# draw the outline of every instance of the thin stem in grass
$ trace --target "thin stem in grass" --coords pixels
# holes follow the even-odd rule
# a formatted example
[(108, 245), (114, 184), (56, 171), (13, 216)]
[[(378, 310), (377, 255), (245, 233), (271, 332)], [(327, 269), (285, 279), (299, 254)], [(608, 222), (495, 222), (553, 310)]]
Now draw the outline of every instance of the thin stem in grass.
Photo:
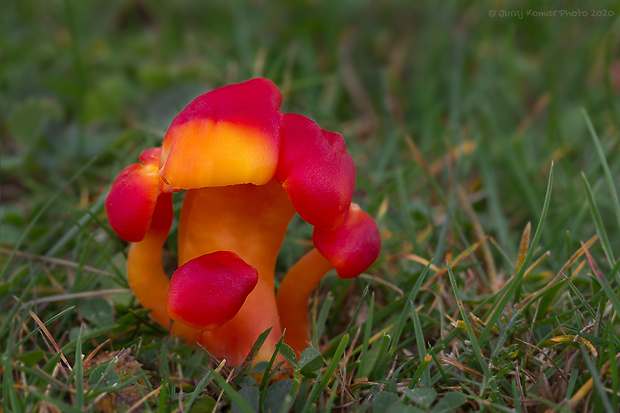
[(454, 274), (449, 264), (447, 262), (448, 274), (457, 303), (458, 308), (466, 328), (468, 336), (473, 348), (473, 352), (484, 373), (483, 380), (485, 382), (480, 391), (484, 391), (487, 384), (491, 387), (491, 397), (496, 402), (501, 402), (501, 399), (497, 399), (498, 391), (497, 384), (493, 378), (488, 363), (485, 359), (480, 346), (480, 343), (477, 338), (470, 323), (461, 298)]
[(365, 287), (363, 291), (357, 307), (355, 312), (353, 316), (350, 320), (348, 325), (345, 331), (349, 331), (355, 321), (356, 320), (362, 305), (367, 294), (370, 288), (370, 284), (374, 279), (374, 275), (368, 282)]
[(361, 376), (366, 376), (370, 373), (369, 369), (371, 366), (370, 361), (371, 363), (370, 357), (368, 353), (369, 345), (373, 322), (375, 296), (374, 291), (371, 295), (368, 310), (368, 316), (365, 324), (363, 336), (362, 347), (360, 355), (360, 366), (359, 371)]
[(552, 162), (550, 170), (548, 183), (544, 202), (540, 219), (533, 238), (530, 247), (521, 267), (514, 278), (509, 282), (510, 286), (502, 298), (499, 304), (496, 306), (479, 338), (481, 342), (485, 342), (488, 338), (491, 330), (499, 319), (508, 303), (514, 296), (515, 292), (519, 288), (528, 267), (533, 258), (536, 249), (540, 240), (551, 200), (551, 195), (553, 183), (553, 170), (554, 166)]
[(78, 338), (76, 342), (76, 350), (74, 367), (73, 371), (75, 375), (75, 404), (78, 409), (83, 410), (84, 406), (84, 394), (85, 396), (84, 387), (83, 373), (82, 356), (82, 328), (80, 327)]

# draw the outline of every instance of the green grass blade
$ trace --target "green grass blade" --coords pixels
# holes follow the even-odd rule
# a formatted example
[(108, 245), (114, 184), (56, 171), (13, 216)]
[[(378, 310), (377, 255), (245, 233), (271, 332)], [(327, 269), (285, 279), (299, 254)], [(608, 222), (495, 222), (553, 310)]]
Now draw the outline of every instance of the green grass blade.
[(340, 361), (346, 346), (349, 340), (349, 335), (345, 334), (342, 338), (328, 366), (324, 372), (321, 380), (316, 382), (311, 391), (301, 412), (304, 413), (309, 411), (312, 405), (318, 398), (320, 394), (325, 388), (329, 382), (337, 366)]
[(539, 241), (542, 235), (542, 232), (550, 205), (553, 182), (553, 174), (554, 166), (552, 162), (550, 169), (547, 188), (540, 219), (526, 257), (520, 269), (514, 278), (510, 282), (510, 286), (502, 298), (499, 304), (496, 306), (479, 338), (480, 342), (485, 342), (496, 323), (500, 318), (509, 301), (513, 298), (516, 291), (519, 287), (523, 279), (523, 277), (532, 260)]
[(604, 408), (607, 413), (613, 413), (617, 412), (612, 406), (607, 395), (606, 389), (603, 385), (599, 376), (600, 373), (598, 368), (590, 357), (586, 348), (582, 345), (580, 345), (580, 350), (589, 371), (593, 380), (594, 386), (596, 390), (597, 396), (602, 403)]
[(323, 334), (329, 314), (330, 314), (330, 310), (334, 302), (334, 297), (332, 293), (328, 292), (324, 299), (320, 310), (316, 320), (316, 324), (312, 323), (312, 335), (313, 345), (318, 348), (319, 347), (318, 343)]
[[(459, 291), (454, 274), (448, 263), (447, 265), (449, 277), (457, 303), (458, 308), (466, 328), (468, 337), (472, 345), (474, 354), (483, 371), (484, 377), (484, 381), (490, 385), (492, 391), (491, 396), (495, 402), (501, 403), (501, 400), (498, 396), (498, 389), (497, 384), (493, 379), (489, 364), (484, 357), (479, 341), (474, 332), (469, 321), (469, 318), (465, 310)], [(483, 385), (482, 391), (485, 390)]]
[(269, 382), (270, 373), (277, 356), (279, 353), (285, 336), (286, 330), (284, 330), (279, 340), (276, 345), (273, 353), (263, 373), (263, 376), (259, 387), (260, 391), (260, 398), (259, 405), (262, 406), (264, 399), (265, 391)]
[(184, 407), (185, 411), (190, 411), (191, 407), (195, 401), (200, 395), (205, 388), (210, 384), (213, 379), (213, 374), (218, 374), (224, 366), (226, 362), (224, 359), (214, 370), (209, 370), (206, 375), (202, 378), (188, 399), (187, 403)]
[(228, 382), (222, 376), (217, 373), (213, 373), (213, 378), (215, 381), (230, 398), (232, 403), (234, 403), (239, 410), (244, 413), (254, 413), (254, 410)]
[(612, 267), (615, 265), (615, 261), (610, 242), (601, 216), (598, 208), (590, 185), (584, 173), (582, 171), (582, 177), (590, 211), (605, 254)]
[[(408, 298), (408, 302), (411, 308), (411, 313), (418, 352), (421, 363), (427, 362), (430, 362), (430, 359), (427, 361), (427, 354), (422, 327), (418, 313), (414, 301), (431, 267), (427, 265), (416, 282)], [(427, 387), (431, 385), (430, 371), (426, 367), (422, 370), (423, 380), (422, 387)]]
[(620, 200), (614, 184), (614, 177), (613, 177), (606, 159), (604, 151), (602, 147), (597, 133), (593, 126), (589, 116), (584, 108), (582, 108), (582, 113), (585, 119), (592, 138), (594, 142), (602, 167), (603, 167), (605, 179), (610, 193), (614, 208), (614, 212), (616, 217), (619, 230), (620, 228)]
[[(612, 306), (617, 314), (620, 314), (620, 295), (617, 294), (605, 278), (600, 278), (592, 275), (592, 279), (597, 281), (603, 290), (610, 302), (611, 302)], [(613, 330), (613, 326), (607, 327), (611, 330)]]

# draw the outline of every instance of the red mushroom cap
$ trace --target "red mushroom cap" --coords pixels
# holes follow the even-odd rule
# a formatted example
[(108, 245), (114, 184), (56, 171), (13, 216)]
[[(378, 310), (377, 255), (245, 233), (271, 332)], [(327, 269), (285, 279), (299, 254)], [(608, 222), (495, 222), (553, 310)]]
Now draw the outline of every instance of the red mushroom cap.
[(203, 255), (188, 261), (177, 269), (170, 280), (167, 305), (169, 318), (199, 330), (209, 330), (219, 327), (235, 316), (244, 303), (246, 298), (258, 283), (258, 270), (246, 263), (235, 253), (228, 251), (219, 251)]
[(313, 241), (315, 246), (319, 251), (334, 267), (341, 278), (353, 278), (365, 271), (378, 257), (381, 247), (380, 234), (376, 223), (373, 218), (364, 211), (355, 203), (351, 203), (350, 210), (344, 223), (334, 230), (323, 230), (316, 227), (313, 232)]
[(282, 119), (280, 158), (275, 178), (281, 183), (291, 202), (302, 219), (317, 228), (332, 229), (340, 225), (346, 217), (353, 195), (355, 183), (355, 168), (352, 158), (346, 151), (345, 142), (341, 135), (321, 129), (311, 120), (298, 114), (283, 114)]
[(280, 143), (280, 124), (281, 114), (279, 110), (282, 100), (281, 94), (277, 86), (267, 79), (253, 79), (248, 81), (219, 88), (200, 96), (191, 102), (173, 121), (167, 132), (162, 145), (161, 167), (160, 174), (165, 182), (176, 189), (191, 189), (249, 183), (262, 186), (273, 178), (277, 166)]
[(144, 238), (151, 220), (159, 192), (158, 166), (161, 147), (149, 149), (143, 152), (140, 157), (142, 164), (133, 164), (121, 171), (114, 181), (106, 200), (106, 210), (109, 222), (114, 231), (123, 239), (130, 242), (138, 242)]

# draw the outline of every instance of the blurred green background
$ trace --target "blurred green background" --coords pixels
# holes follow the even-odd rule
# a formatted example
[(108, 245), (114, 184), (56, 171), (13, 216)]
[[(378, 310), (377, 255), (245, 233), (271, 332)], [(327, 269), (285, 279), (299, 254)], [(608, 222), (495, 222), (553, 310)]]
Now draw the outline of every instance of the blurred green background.
[[(337, 403), (381, 411), (407, 397), (397, 392), (421, 383), (441, 391), (460, 389), (456, 406), (466, 402), (482, 408), (490, 403), (488, 386), (502, 385), (499, 410), (528, 402), (530, 406), (579, 406), (583, 397), (594, 412), (618, 402), (617, 351), (613, 339), (618, 321), (606, 300), (617, 297), (617, 285), (603, 290), (590, 272), (618, 283), (617, 266), (610, 251), (620, 252), (620, 207), (612, 188), (620, 188), (620, 1), (584, 1), (322, 1), (4, 0), (0, 9), (0, 305), (0, 336), (7, 337), (2, 358), (4, 410), (33, 407), (48, 399), (61, 410), (78, 401), (92, 408), (98, 393), (82, 396), (80, 375), (64, 384), (51, 376), (58, 358), (35, 334), (33, 314), (48, 322), (51, 332), (75, 364), (102, 342), (111, 350), (133, 347), (137, 359), (164, 384), (160, 397), (147, 403), (174, 409), (183, 396), (171, 375), (184, 375), (189, 381), (203, 376), (207, 357), (200, 351), (168, 339), (165, 330), (149, 326), (145, 310), (126, 292), (125, 245), (108, 227), (103, 203), (113, 178), (146, 148), (160, 145), (172, 118), (195, 97), (220, 86), (261, 76), (273, 80), (283, 92), (283, 110), (299, 113), (344, 136), (357, 168), (356, 201), (378, 221), (384, 249), (369, 274), (352, 281), (326, 276), (318, 291), (320, 314), (315, 345), (329, 359), (348, 324), (353, 337), (357, 323), (364, 323), (364, 346), (374, 336), (370, 351), (350, 350), (353, 398), (343, 397)], [(298, 219), (292, 223), (278, 262), (278, 279), (303, 254), (312, 231)], [(554, 177), (549, 210), (538, 246), (530, 255), (538, 263), (520, 266), (528, 243), (518, 244), (528, 221), (535, 227), (541, 217), (552, 163)], [(502, 333), (482, 341), (480, 354), (472, 352), (475, 334), (466, 335), (455, 321), (468, 321), (464, 308)], [(449, 260), (456, 276), (437, 269), (424, 287), (418, 283), (427, 259), (443, 269)], [(591, 121), (609, 165), (608, 183), (587, 121)], [(435, 355), (454, 352), (459, 366), (430, 362), (427, 350)], [(583, 256), (573, 267), (566, 262), (591, 238), (589, 262)], [(600, 357), (592, 363), (588, 354), (567, 332), (598, 349)], [(492, 275), (500, 282), (513, 279), (505, 299), (493, 287)], [(175, 261), (175, 223), (166, 250), (166, 260)], [(598, 221), (581, 173), (590, 183), (601, 217)], [(216, 389), (202, 399), (215, 406)], [(46, 376), (29, 370), (45, 363)], [(607, 231), (608, 241), (595, 241), (592, 237)], [(595, 362), (601, 379), (592, 386)], [(56, 401), (42, 393), (53, 386)], [(611, 403), (598, 396), (614, 392)], [(175, 205), (178, 210), (183, 194), (176, 194)], [(519, 375), (530, 398), (524, 399)], [(557, 375), (561, 367), (571, 383)], [(169, 346), (180, 356), (169, 359)], [(534, 305), (519, 308), (523, 298)], [(391, 389), (383, 387), (391, 373)], [(476, 251), (486, 234), (491, 237)]]
[[(609, 154), (617, 153), (620, 80), (618, 3), (614, 1), (379, 1), (172, 1), (26, 1), (6, 0), (0, 13), (2, 66), (0, 119), (2, 132), (1, 187), (2, 246), (13, 247), (42, 204), (62, 188), (61, 194), (22, 241), (29, 252), (47, 253), (50, 240), (61, 236), (67, 223), (105, 192), (119, 169), (135, 161), (141, 150), (159, 144), (171, 119), (194, 97), (219, 86), (259, 76), (271, 78), (284, 92), (283, 110), (305, 114), (327, 129), (342, 133), (356, 161), (361, 202), (374, 214), (387, 198), (394, 221), (387, 224), (397, 237), (389, 247), (399, 252), (433, 219), (437, 196), (407, 144), (410, 138), (433, 171), (437, 184), (446, 189), (454, 179), (464, 182), (472, 193), (485, 188), (476, 205), (486, 230), (513, 253), (526, 220), (537, 220), (551, 160), (557, 164), (552, 211), (553, 229), (547, 236), (563, 243), (566, 229), (580, 236), (592, 235), (579, 173), (583, 170), (595, 184), (601, 175), (581, 108), (586, 109)], [(444, 155), (465, 148), (455, 171), (440, 162)], [(63, 187), (72, 175), (95, 156), (93, 163), (75, 180)], [(585, 12), (588, 16), (560, 16), (561, 10)], [(612, 173), (619, 177), (620, 163), (611, 158)], [(540, 16), (545, 11), (556, 11), (556, 16)]]

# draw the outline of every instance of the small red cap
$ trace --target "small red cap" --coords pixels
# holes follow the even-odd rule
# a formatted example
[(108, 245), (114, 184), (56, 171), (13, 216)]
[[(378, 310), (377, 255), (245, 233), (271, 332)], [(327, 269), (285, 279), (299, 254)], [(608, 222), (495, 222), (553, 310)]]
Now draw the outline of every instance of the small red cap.
[(210, 330), (218, 327), (227, 322), (236, 315), (244, 303), (247, 297), (256, 286), (258, 281), (258, 273), (256, 269), (243, 261), (238, 255), (229, 251), (219, 251), (197, 257), (185, 263), (176, 270), (171, 279), (168, 295), (167, 307), (170, 318), (181, 323), (200, 330)]
[(334, 230), (323, 230), (315, 227), (313, 234), (313, 240), (314, 244), (321, 254), (330, 261), (341, 278), (351, 278), (356, 277), (370, 267), (378, 257), (381, 247), (380, 234), (376, 223), (373, 218), (364, 211), (355, 203), (351, 203), (350, 210), (344, 223)]
[(142, 164), (132, 164), (121, 171), (115, 179), (106, 200), (106, 212), (112, 229), (123, 239), (130, 242), (139, 242), (144, 238), (151, 220), (159, 192), (159, 181), (158, 174), (159, 156), (161, 152), (161, 147), (149, 149), (143, 152), (140, 157)]
[(294, 114), (284, 114), (282, 119), (280, 156), (275, 178), (281, 183), (298, 214), (308, 223), (318, 228), (332, 229), (340, 225), (345, 219), (352, 199), (355, 183), (355, 168), (352, 158), (346, 151), (345, 141), (339, 134), (321, 129), (311, 120), (303, 116)]

